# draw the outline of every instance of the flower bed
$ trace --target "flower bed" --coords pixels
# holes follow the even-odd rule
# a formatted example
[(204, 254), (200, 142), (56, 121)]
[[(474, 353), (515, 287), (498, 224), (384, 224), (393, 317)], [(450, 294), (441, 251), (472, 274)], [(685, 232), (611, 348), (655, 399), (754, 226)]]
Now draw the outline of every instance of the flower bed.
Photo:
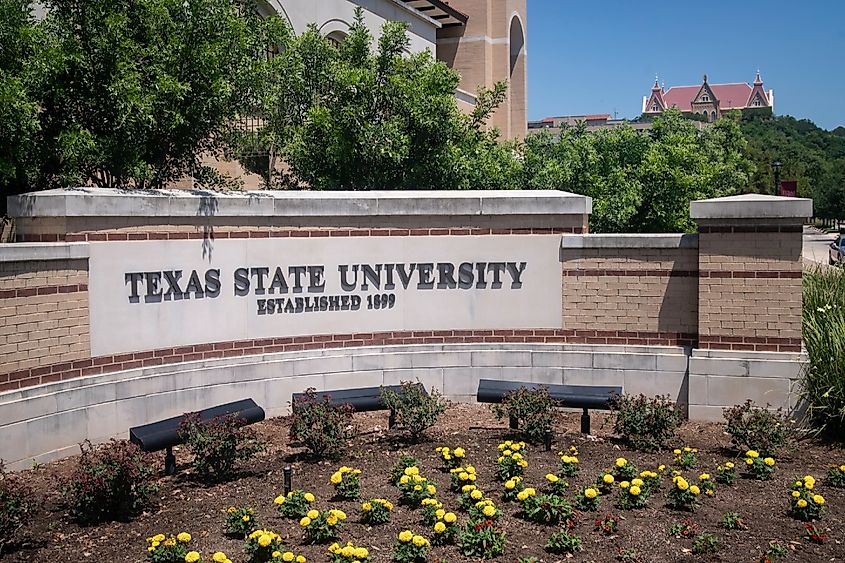
[[(223, 552), (232, 563), (247, 563), (244, 536), (225, 532), (230, 507), (257, 522), (263, 532), (252, 538), (251, 554), (268, 551), (272, 561), (352, 561), (365, 552), (371, 562), (389, 562), (401, 543), (399, 533), (410, 531), (431, 543), (414, 546), (432, 562), (464, 563), (478, 560), (469, 546), (475, 535), (494, 532), (504, 535), (504, 554), (493, 560), (508, 563), (520, 561), (555, 562), (572, 550), (576, 561), (645, 561), (701, 560), (714, 556), (720, 561), (754, 562), (769, 551), (773, 562), (778, 560), (773, 541), (789, 551), (784, 561), (824, 561), (845, 559), (845, 488), (838, 487), (838, 474), (827, 476), (845, 463), (845, 452), (820, 443), (802, 442), (796, 453), (775, 455), (775, 469), (768, 480), (757, 480), (748, 470), (746, 450), (728, 454), (730, 439), (719, 424), (685, 423), (669, 449), (652, 453), (635, 452), (620, 446), (609, 436), (610, 426), (594, 421), (600, 440), (585, 440), (578, 432), (578, 415), (561, 415), (557, 423), (557, 440), (551, 452), (531, 443), (517, 450), (529, 463), (510, 489), (497, 470), (503, 442), (514, 439), (483, 405), (454, 405), (429, 433), (433, 441), (397, 448), (384, 432), (387, 413), (355, 414), (359, 432), (342, 459), (327, 464), (310, 461), (287, 442), (287, 421), (273, 419), (254, 426), (269, 446), (233, 481), (207, 486), (192, 480), (189, 470), (159, 481), (157, 506), (128, 521), (79, 528), (61, 506), (54, 485), (71, 472), (76, 460), (67, 460), (19, 474), (44, 502), (19, 535), (29, 538), (30, 546), (13, 548), (2, 561), (100, 561), (138, 563), (145, 560), (151, 536), (190, 533), (191, 540), (182, 544), (206, 563)], [(413, 456), (425, 483), (402, 503), (402, 490), (388, 478), (392, 465), (405, 453)], [(332, 509), (347, 517), (339, 522), (336, 539), (305, 539), (301, 519), (324, 514), (328, 522)], [(340, 498), (332, 478), (342, 466), (361, 470), (359, 498)], [(671, 509), (667, 497), (682, 476), (688, 490), (698, 491), (689, 511)], [(293, 497), (281, 499), (284, 465), (293, 466), (293, 487), (303, 499), (289, 516), (280, 511)], [(535, 506), (516, 497), (525, 489), (534, 489), (539, 500), (558, 494), (571, 508)], [(822, 519), (806, 523), (815, 513), (795, 510), (800, 499), (812, 503), (816, 494), (824, 499)], [(697, 448), (695, 468), (684, 469), (675, 464), (674, 448)], [(470, 483), (483, 492), (479, 499), (459, 505), (460, 487)], [(436, 447), (460, 448), (459, 464), (436, 451)], [(597, 494), (602, 474), (616, 475), (606, 494)], [(735, 477), (730, 483), (720, 477), (730, 461), (736, 467)], [(373, 503), (390, 505), (384, 515), (373, 520)], [(615, 529), (608, 533), (604, 522), (611, 514)], [(487, 430), (468, 430), (482, 420)], [(577, 470), (564, 470), (561, 465), (577, 465)], [(815, 477), (808, 490), (806, 476)], [(576, 464), (561, 459), (578, 457)], [(695, 545), (702, 555), (691, 555)]]

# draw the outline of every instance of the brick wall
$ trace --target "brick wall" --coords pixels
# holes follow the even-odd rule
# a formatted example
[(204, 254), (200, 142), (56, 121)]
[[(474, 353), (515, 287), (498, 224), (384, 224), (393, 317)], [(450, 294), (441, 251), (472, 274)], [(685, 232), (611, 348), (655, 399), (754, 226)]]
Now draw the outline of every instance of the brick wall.
[(52, 366), (90, 357), (87, 260), (52, 260), (26, 262), (0, 262), (0, 375), (0, 391), (9, 383), (11, 373), (25, 371), (35, 378), (30, 384), (44, 383), (51, 380), (41, 378), (51, 372)]

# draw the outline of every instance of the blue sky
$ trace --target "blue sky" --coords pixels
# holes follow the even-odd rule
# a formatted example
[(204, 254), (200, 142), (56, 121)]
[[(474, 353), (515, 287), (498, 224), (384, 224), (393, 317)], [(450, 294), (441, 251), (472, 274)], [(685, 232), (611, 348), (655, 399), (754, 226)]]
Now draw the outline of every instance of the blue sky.
[(705, 72), (711, 82), (752, 82), (759, 67), (766, 88), (775, 90), (775, 114), (810, 119), (827, 130), (845, 124), (845, 0), (747, 0), (737, 1), (715, 0), (702, 4), (687, 2), (652, 2), (636, 0), (528, 0), (528, 67), (529, 119), (536, 120), (546, 116), (618, 112), (618, 116), (632, 118), (640, 114), (642, 97), (649, 93), (656, 73), (667, 87), (700, 83)]

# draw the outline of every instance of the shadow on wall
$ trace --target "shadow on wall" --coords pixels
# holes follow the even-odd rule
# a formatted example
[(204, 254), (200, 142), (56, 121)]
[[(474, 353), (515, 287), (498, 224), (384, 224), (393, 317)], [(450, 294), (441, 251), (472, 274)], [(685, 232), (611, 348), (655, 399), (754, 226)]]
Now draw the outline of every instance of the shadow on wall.
[(669, 276), (658, 315), (658, 331), (684, 334), (696, 334), (698, 330), (698, 299), (699, 281), (697, 273), (697, 267), (693, 269), (682, 261), (675, 261)]

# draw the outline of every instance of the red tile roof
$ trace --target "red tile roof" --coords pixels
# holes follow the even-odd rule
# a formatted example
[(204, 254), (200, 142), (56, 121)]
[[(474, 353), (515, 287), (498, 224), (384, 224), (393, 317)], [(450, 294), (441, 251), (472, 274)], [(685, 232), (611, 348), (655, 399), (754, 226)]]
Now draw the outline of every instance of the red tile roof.
[[(719, 110), (726, 110), (734, 108), (745, 108), (752, 90), (752, 86), (746, 83), (732, 83), (728, 84), (708, 84), (719, 101)], [(667, 107), (676, 107), (683, 111), (691, 111), (691, 103), (702, 86), (690, 86), (672, 87), (663, 94)]]

